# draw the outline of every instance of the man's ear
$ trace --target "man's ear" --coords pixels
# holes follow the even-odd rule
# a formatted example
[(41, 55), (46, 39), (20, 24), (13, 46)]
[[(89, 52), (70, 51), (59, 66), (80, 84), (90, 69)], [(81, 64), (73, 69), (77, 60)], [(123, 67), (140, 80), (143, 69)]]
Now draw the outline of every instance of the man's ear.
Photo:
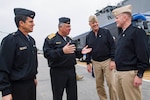
[(90, 22), (89, 21), (89, 26), (91, 26)]
[(25, 23), (23, 21), (19, 21), (19, 26), (21, 26)]

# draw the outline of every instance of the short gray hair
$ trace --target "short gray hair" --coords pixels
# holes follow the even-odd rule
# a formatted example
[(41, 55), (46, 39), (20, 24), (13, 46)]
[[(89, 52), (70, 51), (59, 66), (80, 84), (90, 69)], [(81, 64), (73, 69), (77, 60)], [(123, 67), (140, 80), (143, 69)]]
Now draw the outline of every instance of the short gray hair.
[(97, 19), (96, 15), (91, 15), (89, 18), (89, 22), (98, 22), (98, 17)]

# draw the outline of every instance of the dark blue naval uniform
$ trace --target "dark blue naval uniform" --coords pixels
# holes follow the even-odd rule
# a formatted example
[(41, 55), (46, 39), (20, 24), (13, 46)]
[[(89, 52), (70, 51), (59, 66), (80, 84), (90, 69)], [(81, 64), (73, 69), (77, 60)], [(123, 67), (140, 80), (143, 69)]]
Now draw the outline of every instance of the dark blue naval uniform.
[(138, 74), (136, 74), (140, 77), (142, 77), (144, 72), (149, 66), (149, 61), (148, 50), (148, 46), (146, 34), (144, 30), (137, 28), (131, 25), (126, 29), (126, 30), (119, 35), (119, 40), (118, 38), (117, 46), (115, 54), (116, 69), (119, 71), (123, 71), (138, 70)]
[(66, 88), (67, 98), (67, 100), (77, 100), (77, 87), (76, 78), (75, 67), (76, 61), (74, 52), (73, 54), (64, 54), (63, 49), (63, 48), (69, 41), (71, 42), (72, 40), (68, 37), (66, 37), (67, 41), (64, 40), (62, 36), (57, 33), (53, 35), (55, 36), (50, 35), (45, 39), (44, 46), (43, 45), (44, 57), (48, 60), (48, 64), (50, 68), (50, 72), (51, 80), (53, 95), (53, 100), (62, 100), (62, 97), (64, 89)]
[[(2, 91), (2, 95), (4, 96), (8, 94), (13, 94), (13, 100), (17, 100), (15, 97), (16, 94), (19, 97), (23, 98), (19, 100), (31, 100), (27, 98), (29, 97), (25, 95), (26, 94), (35, 95), (35, 89), (31, 90), (30, 86), (34, 85), (34, 88), (35, 88), (34, 79), (36, 78), (37, 70), (37, 50), (34, 39), (30, 36), (28, 36), (29, 40), (27, 38), (22, 32), (18, 30), (17, 32), (10, 34), (3, 39), (1, 44), (0, 51), (0, 90)], [(25, 96), (21, 95), (23, 92), (24, 94), (24, 95)], [(36, 99), (34, 98), (32, 98), (32, 100), (34, 100)]]
[(86, 45), (87, 45), (92, 48), (92, 52), (88, 54), (87, 55), (87, 63), (90, 63), (91, 58), (91, 56), (93, 60), (100, 62), (108, 59), (111, 58), (111, 60), (114, 60), (115, 46), (115, 44), (112, 36), (109, 31), (110, 30), (99, 28), (99, 30), (97, 36), (94, 35), (96, 34), (92, 31), (87, 35), (86, 40)]

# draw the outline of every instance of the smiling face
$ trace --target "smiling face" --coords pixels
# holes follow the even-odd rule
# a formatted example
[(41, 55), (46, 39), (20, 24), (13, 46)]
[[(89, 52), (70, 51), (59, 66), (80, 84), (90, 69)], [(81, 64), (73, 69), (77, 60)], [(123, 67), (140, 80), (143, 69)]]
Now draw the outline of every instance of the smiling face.
[(99, 25), (97, 17), (95, 15), (91, 15), (89, 18), (89, 24), (91, 28), (94, 32), (98, 32), (99, 28)]
[(92, 21), (94, 22), (89, 22), (89, 24), (91, 28), (94, 32), (99, 30), (99, 26), (98, 21)]
[(28, 34), (28, 33), (33, 31), (33, 26), (35, 25), (33, 19), (29, 17), (26, 17), (28, 18), (24, 21), (20, 21), (19, 24), (19, 28), (24, 34)]
[(122, 28), (125, 22), (125, 16), (122, 14), (119, 15), (115, 17), (117, 18), (115, 19), (117, 27), (118, 27)]
[(118, 15), (114, 18), (117, 18), (115, 19), (117, 27), (124, 29), (128, 27), (131, 23), (131, 21), (132, 17), (130, 13), (126, 12), (124, 13), (122, 13)]
[(59, 32), (62, 36), (66, 36), (69, 35), (69, 34), (71, 30), (71, 25), (66, 23), (63, 23), (59, 25)]

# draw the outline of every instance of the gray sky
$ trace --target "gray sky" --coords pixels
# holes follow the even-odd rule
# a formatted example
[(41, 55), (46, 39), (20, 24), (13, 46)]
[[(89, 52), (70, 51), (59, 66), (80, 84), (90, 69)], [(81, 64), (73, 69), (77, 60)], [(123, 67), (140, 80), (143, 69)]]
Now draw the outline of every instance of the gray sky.
[(1, 33), (1, 31), (4, 32), (9, 33), (13, 32), (17, 30), (16, 26), (14, 22), (14, 14), (13, 9), (16, 8), (24, 8), (32, 10), (36, 12), (36, 15), (34, 20), (35, 24), (34, 30), (30, 35), (34, 37), (36, 41), (37, 47), (40, 49), (42, 49), (43, 44), (45, 37), (51, 33), (56, 33), (58, 29), (58, 19), (61, 17), (67, 17), (71, 18), (71, 28), (72, 28), (69, 36), (73, 37), (90, 30), (90, 28), (88, 24), (88, 17), (96, 13), (96, 10), (99, 10), (107, 6), (108, 5), (116, 5), (120, 0), (0, 0), (0, 34), (0, 41), (3, 36), (8, 35), (6, 34)]

